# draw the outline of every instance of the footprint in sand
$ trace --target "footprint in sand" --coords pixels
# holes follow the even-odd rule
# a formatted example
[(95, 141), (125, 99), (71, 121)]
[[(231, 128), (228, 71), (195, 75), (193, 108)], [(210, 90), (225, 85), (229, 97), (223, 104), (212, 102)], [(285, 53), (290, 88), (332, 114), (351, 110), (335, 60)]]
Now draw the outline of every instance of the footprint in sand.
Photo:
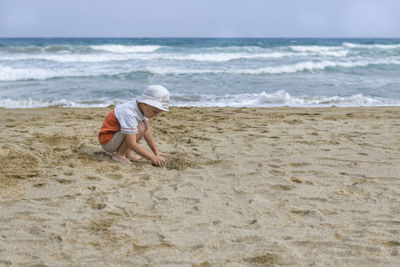
[(244, 261), (249, 263), (251, 264), (255, 264), (263, 266), (275, 266), (275, 264), (279, 264), (279, 259), (278, 255), (269, 253), (266, 253), (266, 254), (254, 257), (245, 258)]
[(276, 190), (287, 191), (293, 190), (296, 187), (292, 185), (288, 185), (278, 184), (277, 185), (273, 185), (270, 187)]

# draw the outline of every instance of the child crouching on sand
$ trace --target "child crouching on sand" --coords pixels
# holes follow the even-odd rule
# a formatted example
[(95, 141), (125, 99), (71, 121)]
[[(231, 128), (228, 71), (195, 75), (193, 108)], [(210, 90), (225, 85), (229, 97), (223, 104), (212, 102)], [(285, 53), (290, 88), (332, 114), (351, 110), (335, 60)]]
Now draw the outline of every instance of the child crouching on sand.
[[(133, 100), (117, 106), (106, 117), (99, 132), (98, 137), (100, 143), (103, 149), (110, 154), (116, 152), (112, 157), (113, 160), (123, 163), (130, 163), (129, 159), (133, 160), (137, 160), (143, 157), (149, 159), (157, 166), (164, 164), (165, 160), (163, 157), (168, 157), (168, 155), (159, 151), (157, 148), (148, 123), (148, 119), (156, 117), (160, 113), (164, 111), (168, 111), (169, 97), (169, 93), (167, 89), (159, 85), (151, 85), (146, 88), (143, 94), (137, 100)], [(137, 143), (142, 139), (143, 137), (154, 154), (150, 153)]]

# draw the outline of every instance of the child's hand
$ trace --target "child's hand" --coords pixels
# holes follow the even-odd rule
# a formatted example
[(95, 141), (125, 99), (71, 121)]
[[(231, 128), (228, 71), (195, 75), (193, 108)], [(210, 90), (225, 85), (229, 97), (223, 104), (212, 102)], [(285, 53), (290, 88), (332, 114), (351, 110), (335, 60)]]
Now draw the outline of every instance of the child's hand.
[(162, 157), (160, 156), (167, 158), (169, 157), (169, 154), (168, 154), (158, 151), (156, 154), (157, 157)]
[(156, 166), (160, 166), (164, 164), (165, 163), (165, 159), (162, 158), (158, 156), (154, 155), (151, 160), (152, 160), (153, 164)]

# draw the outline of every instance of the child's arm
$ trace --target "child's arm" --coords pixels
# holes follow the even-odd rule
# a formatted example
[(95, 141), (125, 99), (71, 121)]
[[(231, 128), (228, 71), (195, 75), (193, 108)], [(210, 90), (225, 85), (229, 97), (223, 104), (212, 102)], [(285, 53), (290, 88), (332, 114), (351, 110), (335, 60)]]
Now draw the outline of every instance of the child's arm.
[(146, 130), (144, 134), (144, 137), (148, 145), (153, 152), (157, 157), (163, 156), (164, 157), (168, 157), (168, 154), (166, 154), (162, 152), (160, 152), (157, 148), (153, 137), (149, 126), (147, 122), (146, 124)]
[(163, 164), (165, 161), (165, 160), (156, 155), (154, 155), (147, 151), (139, 145), (136, 141), (136, 134), (128, 134), (127, 136), (126, 134), (126, 139), (127, 143), (131, 149), (139, 155), (150, 160), (156, 165), (158, 166)]

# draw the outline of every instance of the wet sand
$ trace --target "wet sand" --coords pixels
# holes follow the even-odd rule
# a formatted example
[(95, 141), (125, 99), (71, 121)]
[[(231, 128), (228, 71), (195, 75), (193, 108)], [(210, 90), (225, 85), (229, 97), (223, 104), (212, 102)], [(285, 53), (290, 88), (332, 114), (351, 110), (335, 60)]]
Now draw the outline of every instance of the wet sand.
[(86, 109), (45, 108), (39, 109), (0, 109), (1, 132), (0, 139), (0, 266), (40, 264), (50, 266), (62, 265), (83, 266), (139, 265), (218, 266), (327, 266), (398, 266), (400, 259), (400, 107), (360, 108), (285, 108), (258, 109), (208, 108), (174, 108), (149, 122), (160, 150), (172, 154), (165, 166), (155, 167), (145, 159), (126, 165), (113, 162), (110, 155), (103, 153), (97, 142), (97, 132), (110, 108)]

